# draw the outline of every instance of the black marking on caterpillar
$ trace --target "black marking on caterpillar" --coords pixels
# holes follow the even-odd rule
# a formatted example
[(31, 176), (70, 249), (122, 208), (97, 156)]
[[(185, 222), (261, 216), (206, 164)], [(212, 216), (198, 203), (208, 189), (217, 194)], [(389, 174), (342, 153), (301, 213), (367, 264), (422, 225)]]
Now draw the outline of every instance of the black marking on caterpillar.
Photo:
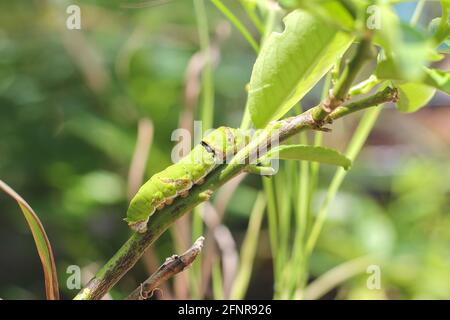
[(220, 127), (209, 134), (202, 140), (200, 144), (193, 148), (190, 153), (175, 164), (168, 167), (164, 170), (152, 176), (139, 190), (130, 203), (125, 220), (133, 230), (141, 233), (146, 231), (148, 219), (154, 212), (172, 204), (176, 197), (187, 197), (193, 185), (203, 183), (206, 176), (220, 164), (231, 155), (235, 154), (248, 143), (249, 137), (243, 134), (236, 129), (225, 127)]

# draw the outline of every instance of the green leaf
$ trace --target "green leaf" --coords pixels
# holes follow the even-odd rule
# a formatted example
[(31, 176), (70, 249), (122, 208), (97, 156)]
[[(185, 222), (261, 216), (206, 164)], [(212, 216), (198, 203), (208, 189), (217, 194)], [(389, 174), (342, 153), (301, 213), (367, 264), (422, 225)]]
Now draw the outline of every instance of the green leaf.
[(406, 82), (401, 84), (397, 83), (396, 85), (399, 91), (399, 100), (397, 103), (397, 109), (402, 112), (408, 112), (406, 113), (414, 112), (423, 107), (431, 100), (435, 93), (435, 89), (423, 84), (417, 83)]
[(283, 33), (272, 33), (266, 41), (254, 65), (249, 87), (248, 104), (253, 123), (256, 128), (263, 128), (269, 121), (279, 119), (291, 109), (332, 67), (337, 59), (348, 49), (352, 42), (352, 37), (345, 33), (338, 31), (336, 27), (331, 26), (309, 13), (299, 9), (286, 16), (284, 20), (285, 26)]
[(381, 24), (376, 33), (375, 42), (384, 49), (384, 54), (392, 65), (392, 67), (399, 76), (403, 79), (415, 82), (419, 82), (423, 74), (423, 67), (427, 65), (430, 60), (436, 59), (436, 52), (434, 52), (434, 41), (429, 37), (427, 33), (413, 27), (408, 24), (400, 22), (399, 18), (388, 5), (380, 5), (380, 10)]
[(422, 67), (422, 76), (414, 81), (413, 81), (397, 70), (392, 60), (388, 59), (380, 62), (377, 67), (376, 72), (377, 78), (386, 80), (390, 80), (405, 81), (428, 86), (442, 91), (450, 95), (450, 72), (442, 70)]
[(40, 259), (43, 267), (45, 283), (46, 295), (48, 300), (59, 300), (59, 293), (57, 276), (53, 254), (50, 243), (43, 226), (41, 222), (36, 214), (26, 201), (4, 182), (0, 179), (0, 188), (7, 194), (16, 201), (21, 209), (28, 224), (35, 242)]
[(344, 155), (333, 149), (322, 147), (317, 146), (301, 145), (283, 145), (272, 149), (266, 156), (269, 159), (297, 160), (313, 161), (328, 164), (340, 166), (344, 167), (347, 170), (351, 165), (351, 160)]

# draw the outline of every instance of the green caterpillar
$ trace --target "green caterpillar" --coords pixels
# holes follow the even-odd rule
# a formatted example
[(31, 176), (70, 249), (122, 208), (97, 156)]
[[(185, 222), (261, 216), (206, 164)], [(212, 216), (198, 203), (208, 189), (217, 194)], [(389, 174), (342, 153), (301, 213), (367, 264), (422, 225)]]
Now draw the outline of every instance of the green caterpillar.
[(209, 134), (183, 158), (178, 162), (168, 167), (164, 170), (152, 176), (139, 190), (130, 203), (125, 220), (132, 229), (137, 232), (142, 233), (147, 230), (147, 223), (150, 216), (157, 210), (162, 209), (165, 205), (170, 205), (177, 196), (186, 197), (194, 184), (201, 184), (206, 176), (214, 169), (239, 151), (249, 142), (249, 136), (244, 134), (239, 130), (226, 127), (220, 127)]

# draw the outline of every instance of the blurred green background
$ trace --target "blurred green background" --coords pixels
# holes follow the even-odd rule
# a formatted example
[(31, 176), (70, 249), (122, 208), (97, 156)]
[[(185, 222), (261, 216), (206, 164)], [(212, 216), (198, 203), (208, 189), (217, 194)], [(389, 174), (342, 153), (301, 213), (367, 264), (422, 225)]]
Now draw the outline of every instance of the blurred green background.
[[(170, 139), (172, 131), (180, 126), (180, 119), (189, 104), (185, 99), (186, 71), (191, 58), (200, 49), (195, 16), (191, 1), (183, 0), (136, 8), (126, 1), (42, 1), (16, 0), (0, 2), (0, 177), (25, 198), (41, 218), (54, 249), (63, 298), (72, 298), (77, 292), (66, 288), (66, 266), (79, 265), (87, 276), (108, 260), (131, 233), (122, 219), (126, 213), (128, 173), (136, 141), (138, 120), (146, 118), (153, 122), (154, 136), (146, 171), (146, 178), (169, 165), (173, 143)], [(336, 266), (366, 254), (380, 254), (387, 260), (382, 269), (382, 290), (367, 290), (365, 269), (336, 286), (325, 298), (351, 299), (372, 298), (393, 298), (402, 299), (425, 298), (450, 299), (450, 98), (438, 93), (427, 108), (408, 116), (390, 108), (384, 111), (364, 150), (352, 168), (333, 206), (311, 262), (311, 277), (318, 277)], [(41, 267), (32, 238), (17, 205), (4, 194), (0, 194), (0, 299), (41, 299), (45, 297)], [(207, 5), (211, 39), (221, 37), (217, 67), (214, 72), (216, 125), (238, 126), (245, 106), (245, 85), (249, 80), (255, 55), (252, 49), (215, 8)], [(260, 186), (260, 179), (250, 176), (239, 186), (227, 207), (225, 221), (239, 247), (246, 229), (250, 212)], [(272, 298), (272, 268), (266, 223), (264, 221), (247, 298)], [(360, 115), (354, 115), (334, 124), (333, 133), (325, 137), (326, 145), (343, 150)], [(140, 262), (112, 291), (112, 297), (124, 297), (148, 275), (148, 265)], [(156, 243), (155, 252), (160, 261), (174, 253), (173, 234), (167, 231)], [(67, 30), (65, 23), (69, 3), (81, 6), (82, 30)], [(321, 174), (321, 187), (326, 187), (335, 169), (328, 166)], [(415, 6), (407, 3), (398, 7), (399, 14), (407, 20)], [(319, 88), (305, 98), (304, 106), (315, 105), (321, 92)], [(436, 15), (437, 7), (428, 5), (421, 19), (428, 21)], [(245, 15), (236, 2), (225, 1), (239, 17)], [(439, 63), (441, 69), (450, 70), (449, 57)]]

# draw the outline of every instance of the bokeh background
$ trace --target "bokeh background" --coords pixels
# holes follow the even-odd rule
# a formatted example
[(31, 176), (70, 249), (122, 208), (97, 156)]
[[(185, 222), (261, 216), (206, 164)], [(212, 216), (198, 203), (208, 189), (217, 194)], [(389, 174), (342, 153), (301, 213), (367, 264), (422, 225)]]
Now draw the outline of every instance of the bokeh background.
[[(193, 58), (199, 51), (199, 38), (192, 2), (185, 0), (148, 3), (142, 6), (130, 1), (109, 0), (73, 1), (16, 0), (0, 1), (0, 177), (25, 198), (41, 218), (53, 246), (63, 299), (71, 299), (78, 291), (65, 288), (68, 265), (79, 265), (87, 279), (117, 250), (131, 233), (122, 219), (126, 211), (130, 167), (137, 139), (138, 123), (153, 132), (148, 161), (145, 165), (145, 178), (171, 164), (171, 133), (192, 115), (197, 120), (196, 101), (186, 95), (187, 84), (195, 86), (198, 79)], [(310, 270), (312, 279), (341, 264), (368, 253), (379, 252), (388, 258), (382, 269), (382, 290), (367, 290), (365, 269), (343, 280), (323, 298), (350, 299), (376, 298), (409, 299), (422, 298), (449, 299), (450, 292), (450, 98), (438, 93), (427, 107), (414, 114), (403, 114), (390, 107), (385, 109), (365, 148), (355, 163), (337, 197), (311, 260)], [(253, 50), (214, 7), (208, 4), (207, 8), (211, 39), (217, 50), (214, 74), (216, 125), (239, 126), (246, 98), (245, 86), (249, 80), (255, 57)], [(17, 205), (4, 194), (0, 194), (0, 299), (45, 299), (42, 271), (31, 235)], [(260, 178), (248, 177), (239, 185), (226, 206), (224, 223), (239, 249), (247, 227), (249, 214), (261, 187)], [(121, 298), (137, 286), (166, 257), (178, 252), (173, 229), (159, 239), (152, 250), (111, 292), (112, 298)], [(273, 293), (272, 265), (266, 222), (264, 218), (247, 298), (271, 299)], [(334, 124), (333, 133), (325, 136), (325, 145), (344, 150), (360, 115), (354, 115)], [(82, 30), (67, 30), (65, 23), (69, 3), (81, 6)], [(180, 281), (176, 282), (173, 297), (196, 297)], [(439, 6), (427, 5), (422, 18), (423, 25), (439, 14)], [(410, 19), (415, 3), (406, 3), (396, 7), (402, 19)], [(334, 171), (333, 167), (323, 167), (319, 188), (326, 188)], [(317, 104), (321, 92), (318, 87), (304, 101), (305, 106)], [(236, 1), (224, 1), (244, 20), (244, 13)], [(449, 70), (450, 61), (449, 56), (438, 64), (439, 68)], [(203, 297), (214, 298), (213, 290), (206, 288)]]

